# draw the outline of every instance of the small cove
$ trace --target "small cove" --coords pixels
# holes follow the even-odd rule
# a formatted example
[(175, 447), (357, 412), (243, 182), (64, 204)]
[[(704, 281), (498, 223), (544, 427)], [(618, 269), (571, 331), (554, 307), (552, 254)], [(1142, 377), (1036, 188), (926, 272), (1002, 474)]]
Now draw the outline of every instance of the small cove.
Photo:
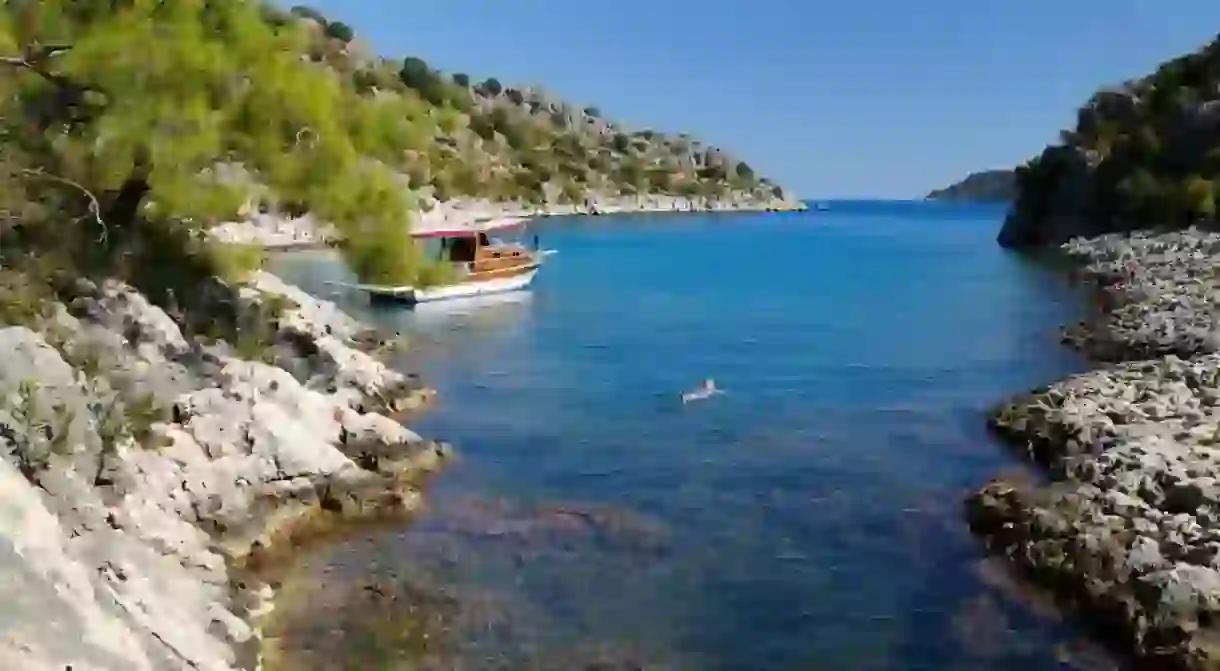
[[(411, 334), (415, 345), (399, 364), (439, 388), (440, 402), (413, 427), (423, 434), (453, 441), (462, 456), (432, 487), (428, 512), (411, 527), (363, 534), (311, 556), (299, 569), (313, 585), (301, 600), (333, 617), (290, 622), (283, 636), (297, 663), (313, 669), (358, 655), (386, 668), (591, 668), (595, 662), (634, 662), (651, 669), (1056, 669), (1078, 632), (1019, 599), (967, 533), (960, 514), (962, 493), (1018, 463), (984, 430), (984, 411), (1002, 398), (1085, 367), (1058, 342), (1056, 329), (1080, 313), (1080, 302), (1059, 272), (1003, 251), (993, 241), (1002, 213), (998, 208), (920, 203), (835, 203), (830, 211), (788, 215), (685, 215), (561, 219), (539, 225), (544, 246), (558, 250), (531, 293), (468, 305), (434, 305), (411, 311), (365, 309), (354, 296), (335, 299), (356, 316)], [(325, 254), (307, 253), (277, 259), (276, 273), (325, 298), (340, 270)], [(683, 408), (676, 394), (712, 376), (728, 393)]]

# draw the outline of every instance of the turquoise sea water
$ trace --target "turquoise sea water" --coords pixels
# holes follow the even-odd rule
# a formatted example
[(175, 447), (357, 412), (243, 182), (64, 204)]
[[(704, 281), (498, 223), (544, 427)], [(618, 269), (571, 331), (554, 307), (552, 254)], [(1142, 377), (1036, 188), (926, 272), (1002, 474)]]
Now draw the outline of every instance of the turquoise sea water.
[[(556, 249), (531, 293), (469, 305), (433, 305), (414, 310), (367, 310), (353, 297), (339, 302), (359, 315), (414, 334), (416, 347), (400, 365), (421, 372), (440, 393), (441, 403), (413, 428), (452, 441), (463, 457), (433, 487), (431, 512), (411, 529), (367, 537), (344, 561), (427, 569), (430, 580), (482, 587), (508, 605), (510, 628), (471, 627), (453, 634), (466, 668), (581, 667), (548, 660), (596, 645), (669, 669), (1066, 669), (1053, 649), (1074, 640), (1073, 628), (1031, 608), (982, 557), (960, 514), (963, 494), (1017, 463), (984, 429), (985, 409), (1007, 396), (1080, 369), (1083, 364), (1057, 342), (1056, 328), (1081, 310), (1060, 272), (1001, 250), (993, 241), (1002, 213), (998, 208), (936, 204), (840, 202), (825, 212), (783, 215), (678, 215), (556, 219), (537, 226), (544, 247)], [(279, 260), (279, 272), (324, 296), (335, 267), (308, 255)], [(513, 512), (557, 503), (568, 509), (615, 511), (614, 521), (570, 535), (564, 530), (589, 516), (551, 514), (549, 524)], [(683, 407), (677, 394), (712, 376), (727, 393)]]

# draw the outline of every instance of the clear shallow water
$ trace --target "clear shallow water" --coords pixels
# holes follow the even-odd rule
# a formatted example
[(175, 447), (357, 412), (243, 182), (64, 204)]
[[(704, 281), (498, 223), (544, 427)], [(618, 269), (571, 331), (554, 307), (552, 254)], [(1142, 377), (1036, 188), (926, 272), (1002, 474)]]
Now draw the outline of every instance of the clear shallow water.
[[(693, 669), (1064, 669), (1053, 649), (1075, 633), (1015, 602), (965, 531), (959, 508), (964, 492), (1017, 463), (985, 432), (984, 411), (1002, 398), (1083, 367), (1058, 341), (1055, 329), (1080, 309), (1059, 273), (1005, 252), (993, 243), (1002, 212), (997, 208), (915, 203), (836, 203), (830, 211), (791, 215), (645, 216), (554, 220), (538, 227), (545, 247), (557, 250), (531, 293), (468, 305), (429, 305), (416, 310), (365, 310), (355, 297), (339, 302), (360, 316), (416, 334), (415, 349), (401, 365), (422, 371), (443, 400), (414, 428), (453, 441), (463, 457), (435, 486), (431, 513), (407, 532), (385, 532), (338, 549), (327, 559), (356, 575), (372, 565), (427, 570), (427, 580), (481, 588), (507, 602), (512, 632), (465, 631), (464, 669), (496, 656), (518, 665), (595, 643), (631, 651), (635, 658)], [(557, 501), (573, 506), (601, 505), (624, 516), (613, 530), (565, 536), (555, 522), (586, 517), (551, 514), (550, 522), (506, 521), (504, 510)], [(314, 256), (280, 259), (278, 271), (322, 296), (337, 269)], [(683, 407), (676, 395), (712, 376), (728, 393)], [(480, 533), (468, 533), (472, 516), (484, 518)]]

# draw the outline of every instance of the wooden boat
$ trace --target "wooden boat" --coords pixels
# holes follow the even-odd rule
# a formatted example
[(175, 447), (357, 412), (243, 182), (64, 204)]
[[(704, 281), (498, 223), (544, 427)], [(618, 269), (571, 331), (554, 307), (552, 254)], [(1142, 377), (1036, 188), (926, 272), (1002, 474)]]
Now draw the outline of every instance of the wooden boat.
[(358, 284), (348, 286), (365, 292), (375, 299), (390, 300), (413, 304), (515, 291), (527, 288), (533, 281), (545, 257), (552, 253), (537, 248), (537, 236), (532, 250), (519, 243), (498, 239), (499, 235), (521, 227), (530, 220), (523, 218), (501, 218), (474, 222), (469, 225), (417, 229), (411, 233), (416, 242), (423, 246), (426, 256), (451, 266), (454, 272), (454, 280), (442, 284), (427, 286)]

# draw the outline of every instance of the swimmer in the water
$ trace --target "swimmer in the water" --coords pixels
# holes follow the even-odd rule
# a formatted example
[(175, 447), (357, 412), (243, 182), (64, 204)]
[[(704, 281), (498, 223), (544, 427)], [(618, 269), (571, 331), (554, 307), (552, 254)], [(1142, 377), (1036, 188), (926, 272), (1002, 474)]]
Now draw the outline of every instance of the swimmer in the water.
[(704, 381), (701, 387), (691, 391), (682, 393), (681, 397), (684, 404), (698, 400), (702, 400), (723, 392), (723, 391), (716, 387), (715, 381), (709, 378)]

